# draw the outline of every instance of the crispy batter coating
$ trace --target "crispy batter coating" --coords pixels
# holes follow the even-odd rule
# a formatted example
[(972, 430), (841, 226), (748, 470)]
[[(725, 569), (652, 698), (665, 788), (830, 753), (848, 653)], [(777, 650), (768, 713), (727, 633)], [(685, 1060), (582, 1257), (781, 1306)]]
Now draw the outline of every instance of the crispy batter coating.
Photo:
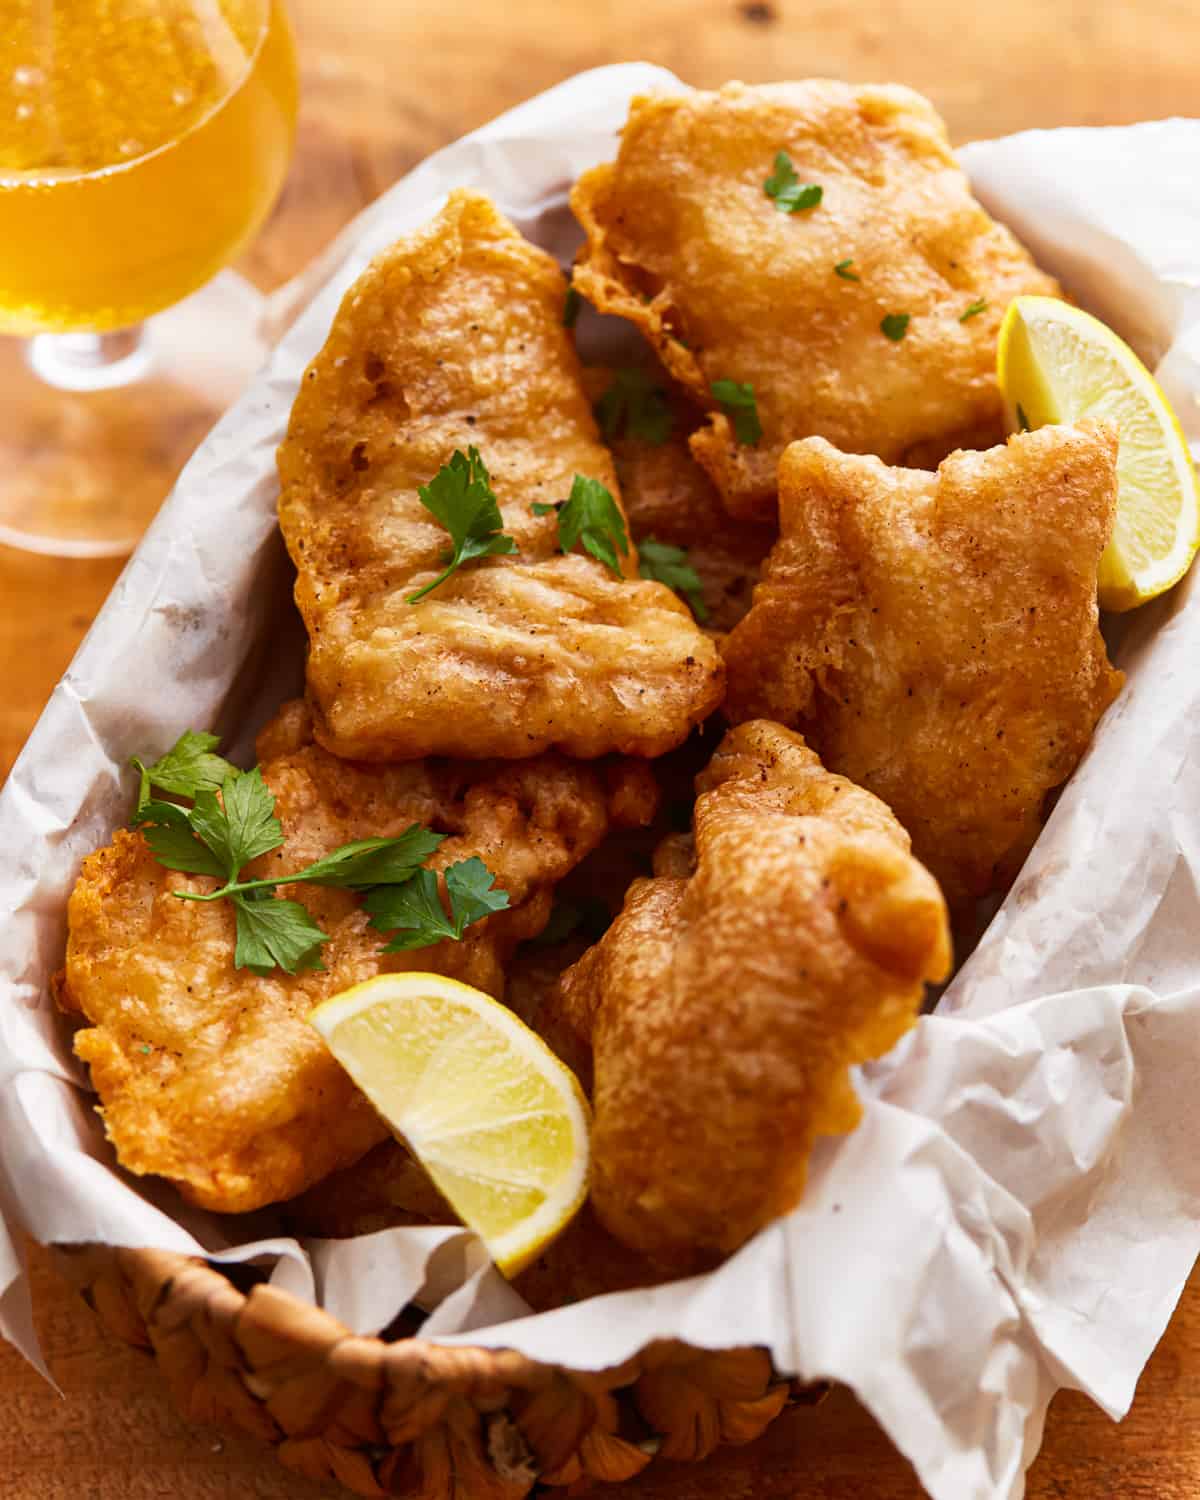
[(733, 720), (767, 716), (800, 729), (831, 768), (862, 784), (890, 805), (956, 909), (1012, 880), (1037, 836), (1047, 793), (1070, 776), (1123, 679), (1110, 665), (1098, 627), (1096, 566), (1110, 534), (1115, 506), (1117, 437), (1112, 426), (1083, 423), (1023, 434), (988, 452), (954, 454), (935, 474), (887, 468), (876, 459), (845, 456), (817, 438), (789, 447), (779, 470), (782, 537), (769, 560), (750, 613), (726, 643), (731, 689), (727, 711)]
[[(706, 629), (728, 632), (746, 614), (763, 561), (777, 537), (777, 527), (734, 518), (726, 510), (715, 487), (690, 452), (689, 437), (703, 425), (704, 413), (672, 386), (668, 375), (659, 368), (652, 372), (660, 376), (672, 418), (671, 434), (659, 445), (624, 432), (609, 441), (631, 534), (638, 546), (648, 538), (687, 549), (687, 560), (698, 576), (707, 613)], [(586, 371), (588, 390), (602, 395), (614, 372), (592, 366)]]
[(308, 710), (294, 702), (264, 732), (259, 746), (264, 778), (275, 795), (286, 844), (247, 867), (256, 878), (301, 867), (353, 839), (397, 835), (415, 821), (448, 835), (430, 864), (437, 868), (478, 854), (509, 894), (512, 907), (468, 928), (462, 940), (389, 956), (353, 893), (307, 885), (279, 889), (304, 905), (331, 939), (323, 949), (324, 972), (260, 977), (233, 967), (235, 920), (228, 902), (200, 904), (173, 899), (174, 891), (214, 889), (214, 881), (164, 870), (139, 833), (124, 831), (86, 860), (69, 905), (69, 942), (60, 998), (93, 1024), (76, 1035), (76, 1051), (90, 1066), (109, 1137), (126, 1169), (171, 1178), (189, 1200), (234, 1213), (292, 1196), (335, 1169), (354, 1161), (388, 1132), (304, 1017), (319, 1000), (383, 971), (433, 970), (501, 996), (504, 962), (518, 943), (539, 933), (550, 913), (553, 886), (602, 839), (614, 816), (649, 816), (656, 797), (645, 765), (587, 766), (549, 754), (515, 764), (433, 761), (382, 767), (340, 762), (314, 743)]
[[(890, 462), (937, 461), (958, 444), (998, 442), (1004, 429), (993, 364), (999, 322), (1013, 295), (1058, 291), (1007, 230), (993, 222), (973, 198), (933, 106), (908, 89), (815, 81), (633, 100), (617, 160), (582, 176), (571, 199), (589, 240), (574, 283), (600, 310), (621, 315), (643, 329), (671, 374), (714, 414), (691, 446), (735, 515), (773, 517), (778, 459), (788, 440), (821, 434), (846, 451), (874, 453)], [(726, 414), (716, 411), (710, 385), (726, 379), (753, 385), (764, 434), (755, 447), (739, 444)], [(819, 205), (789, 215), (763, 189), (780, 151), (788, 153), (800, 182), (823, 188)], [(905, 336), (893, 343), (880, 329), (885, 315), (909, 316)], [(987, 299), (984, 311), (962, 323), (961, 316), (977, 299)], [(834, 273), (848, 260), (856, 282)]]
[(636, 881), (615, 924), (562, 979), (562, 1009), (594, 1050), (593, 1206), (605, 1227), (625, 1244), (676, 1270), (690, 1270), (732, 1250), (800, 1199), (814, 1136), (852, 1130), (862, 1112), (848, 1077), (848, 1066), (883, 1053), (912, 1025), (926, 982), (946, 977), (950, 956), (945, 904), (934, 880), (910, 855), (907, 836), (881, 801), (825, 769), (797, 734), (761, 720), (731, 731), (698, 782), (693, 857), (677, 863), (681, 874)]
[[(319, 742), (340, 756), (391, 761), (431, 754), (517, 758), (555, 747), (585, 758), (616, 751), (656, 756), (680, 742), (719, 702), (723, 682), (719, 653), (667, 587), (639, 580), (632, 551), (622, 580), (584, 553), (559, 554), (555, 516), (533, 516), (530, 504), (566, 499), (576, 474), (600, 480), (619, 499), (610, 457), (600, 444), (562, 317), (566, 281), (550, 257), (527, 242), (479, 195), (458, 191), (434, 221), (378, 258), (350, 290), (299, 391), (279, 458), (281, 527), (298, 572), (296, 598), (310, 637), (308, 680)], [(415, 606), (407, 598), (440, 573), (449, 538), (416, 493), (454, 454), (473, 444), (479, 448), (519, 555), (474, 560)]]

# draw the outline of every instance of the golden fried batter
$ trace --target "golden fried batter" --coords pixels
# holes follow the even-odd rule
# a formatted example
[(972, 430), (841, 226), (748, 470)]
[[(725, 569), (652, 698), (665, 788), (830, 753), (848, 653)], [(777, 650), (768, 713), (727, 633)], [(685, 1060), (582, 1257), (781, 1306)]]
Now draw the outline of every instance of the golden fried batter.
[[(298, 573), (296, 597), (310, 637), (308, 684), (319, 742), (340, 756), (391, 761), (431, 754), (516, 758), (554, 746), (584, 758), (615, 751), (655, 756), (677, 744), (719, 702), (723, 680), (719, 655), (679, 599), (661, 584), (640, 581), (632, 550), (622, 580), (584, 553), (559, 554), (555, 516), (533, 516), (530, 504), (566, 499), (576, 474), (599, 480), (619, 499), (609, 455), (599, 442), (563, 318), (565, 280), (550, 257), (524, 240), (481, 196), (458, 191), (433, 223), (380, 256), (348, 292), (324, 348), (306, 372), (279, 455), (281, 526)], [(406, 600), (439, 573), (450, 538), (416, 493), (453, 455), (479, 448), (518, 554), (472, 561), (415, 606)]]
[(312, 1006), (333, 993), (387, 970), (433, 970), (501, 996), (504, 961), (520, 941), (538, 934), (550, 913), (553, 885), (601, 840), (613, 816), (650, 816), (656, 798), (643, 764), (589, 767), (548, 754), (515, 764), (431, 761), (382, 768), (341, 762), (313, 743), (308, 711), (299, 703), (287, 706), (259, 740), (264, 779), (275, 795), (286, 844), (247, 867), (254, 878), (296, 869), (357, 838), (397, 835), (415, 821), (448, 835), (430, 864), (439, 868), (477, 854), (509, 894), (512, 907), (468, 928), (462, 940), (389, 956), (353, 893), (314, 886), (280, 887), (281, 893), (304, 904), (331, 939), (323, 949), (324, 972), (259, 976), (233, 968), (235, 921), (228, 902), (200, 904), (173, 899), (172, 891), (213, 889), (212, 880), (168, 871), (154, 859), (140, 832), (117, 831), (112, 844), (87, 858), (69, 905), (69, 942), (60, 998), (93, 1024), (76, 1036), (76, 1051), (90, 1066), (110, 1139), (126, 1169), (170, 1177), (191, 1201), (222, 1211), (243, 1211), (292, 1196), (333, 1170), (354, 1161), (388, 1131), (304, 1017)]
[(950, 960), (945, 904), (933, 878), (910, 856), (908, 838), (882, 802), (824, 768), (798, 735), (762, 720), (733, 729), (698, 782), (693, 873), (638, 881), (606, 936), (563, 977), (561, 999), (565, 1013), (594, 1049), (593, 1205), (603, 1225), (625, 1244), (674, 1269), (691, 1269), (733, 1249), (800, 1199), (814, 1136), (853, 1129), (861, 1113), (847, 1068), (886, 1051), (913, 1022), (926, 982), (945, 978)]
[(954, 454), (934, 473), (887, 468), (876, 459), (843, 455), (819, 438), (790, 446), (780, 464), (781, 539), (768, 561), (751, 611), (726, 642), (732, 720), (768, 716), (801, 729), (827, 764), (883, 798), (912, 836), (914, 851), (939, 878), (953, 907), (1010, 882), (1040, 830), (1046, 794), (1070, 776), (1123, 677), (1110, 666), (1098, 627), (1096, 568), (1111, 531), (1116, 497), (1117, 432), (1110, 426), (1087, 422), (1023, 434), (988, 452)]
[[(994, 223), (975, 200), (949, 148), (943, 124), (927, 100), (900, 86), (859, 86), (818, 80), (750, 88), (734, 83), (717, 92), (634, 99), (617, 160), (582, 176), (571, 199), (589, 239), (574, 285), (602, 311), (621, 315), (645, 331), (670, 373), (714, 413), (691, 445), (735, 516), (774, 517), (777, 461), (787, 441), (815, 433), (848, 451), (875, 453), (890, 462), (936, 461), (958, 444), (998, 442), (1004, 429), (994, 370), (996, 336), (1005, 307), (1016, 294), (1057, 292), (1008, 231)], [(753, 447), (738, 442), (727, 414), (717, 411), (711, 384), (725, 380), (752, 384), (764, 435)], [(799, 182), (823, 189), (818, 205), (787, 214), (763, 190), (779, 152), (787, 152)], [(897, 341), (881, 330), (885, 316), (909, 318)], [(982, 300), (987, 306), (962, 322), (966, 309)]]

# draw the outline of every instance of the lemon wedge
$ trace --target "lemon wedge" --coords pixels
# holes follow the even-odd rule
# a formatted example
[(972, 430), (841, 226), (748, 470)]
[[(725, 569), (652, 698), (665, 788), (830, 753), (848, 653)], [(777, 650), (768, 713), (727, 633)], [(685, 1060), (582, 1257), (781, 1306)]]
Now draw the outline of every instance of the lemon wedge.
[(1099, 602), (1104, 610), (1131, 610), (1166, 591), (1186, 573), (1200, 544), (1200, 507), (1196, 471), (1177, 418), (1156, 380), (1124, 341), (1095, 317), (1061, 300), (1039, 296), (1019, 296), (1009, 306), (999, 334), (998, 377), (1011, 430), (1093, 417), (1110, 419), (1119, 426), (1118, 503), (1114, 532), (1099, 566)]
[(481, 1236), (500, 1271), (510, 1277), (526, 1266), (566, 1225), (586, 1198), (589, 1157), (589, 1109), (579, 1083), (540, 1038), (499, 1002), (460, 982), (431, 973), (405, 972), (378, 976), (327, 999), (308, 1015), (337, 1059), (419, 1161), (465, 1223)]

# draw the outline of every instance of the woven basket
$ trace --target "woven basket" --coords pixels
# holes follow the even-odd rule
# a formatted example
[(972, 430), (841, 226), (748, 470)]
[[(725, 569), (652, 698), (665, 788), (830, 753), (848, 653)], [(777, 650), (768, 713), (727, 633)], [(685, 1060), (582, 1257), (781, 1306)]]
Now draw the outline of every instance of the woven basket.
[(539, 1363), (513, 1351), (440, 1347), (412, 1337), (391, 1342), (354, 1335), (335, 1318), (265, 1284), (244, 1293), (205, 1262), (171, 1253), (86, 1246), (53, 1250), (61, 1271), (116, 1336), (153, 1353), (179, 1409), (191, 1420), (235, 1426), (272, 1444), (284, 1466), (317, 1480), (335, 1479), (362, 1496), (403, 1495), (418, 1500), (521, 1500), (539, 1483), (580, 1493), (596, 1481), (624, 1481), (636, 1475), (655, 1457), (699, 1461), (721, 1444), (747, 1444), (761, 1433), (791, 1399), (815, 1401), (819, 1391), (793, 1389), (775, 1376), (763, 1350), (700, 1351), (674, 1341), (657, 1343), (619, 1367), (592, 1374)]

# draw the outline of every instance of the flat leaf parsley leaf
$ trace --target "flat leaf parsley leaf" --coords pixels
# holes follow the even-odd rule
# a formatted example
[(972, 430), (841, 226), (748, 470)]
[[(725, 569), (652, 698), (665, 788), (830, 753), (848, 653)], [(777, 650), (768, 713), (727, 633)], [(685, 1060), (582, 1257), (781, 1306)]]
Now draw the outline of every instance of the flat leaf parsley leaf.
[(406, 600), (411, 606), (445, 582), (465, 561), (492, 555), (510, 555), (517, 552), (516, 540), (502, 532), (503, 521), (486, 466), (477, 448), (471, 445), (466, 456), (458, 449), (428, 485), (418, 487), (420, 501), (450, 533), (455, 546), (442, 559), (447, 565), (442, 573)]
[(450, 914), (443, 905), (436, 873), (422, 867), (411, 881), (396, 887), (380, 887), (368, 892), (364, 904), (375, 929), (394, 935), (383, 951), (391, 953), (422, 948), (446, 939), (459, 940), (467, 926), (509, 905), (507, 893), (494, 888), (494, 876), (477, 856), (448, 867), (445, 873), (445, 885)]
[(574, 478), (570, 498), (554, 504), (534, 502), (531, 509), (539, 517), (556, 511), (560, 551), (570, 553), (578, 543), (619, 577), (623, 575), (617, 552), (628, 553), (629, 545), (624, 519), (619, 507), (606, 487), (597, 480), (576, 474)]
[(148, 845), (158, 862), (167, 868), (182, 872), (206, 875), (221, 881), (225, 878), (226, 864), (193, 829), (190, 812), (177, 804), (152, 800), (142, 804), (135, 813), (132, 826), (140, 827)]
[(702, 623), (708, 620), (708, 612), (703, 600), (702, 585), (696, 570), (687, 562), (687, 549), (658, 541), (651, 536), (638, 543), (639, 571), (641, 578), (659, 581), (683, 595), (688, 601), (697, 620)]
[[(420, 905), (431, 881), (436, 899), (437, 879), (423, 864), (446, 837), (416, 823), (396, 837), (363, 839), (345, 845), (300, 870), (244, 881), (238, 878), (245, 865), (284, 844), (274, 798), (258, 767), (245, 773), (230, 766), (218, 796), (210, 787), (197, 788), (190, 808), (162, 800), (148, 800), (137, 807), (133, 819), (158, 862), (172, 870), (209, 877), (218, 883), (213, 891), (175, 890), (176, 899), (203, 902), (230, 900), (236, 915), (235, 967), (266, 975), (278, 966), (290, 974), (321, 968), (321, 947), (328, 938), (302, 903), (277, 897), (280, 885), (312, 884), (366, 893), (368, 909), (378, 902)], [(508, 905), (508, 893), (494, 888), (494, 876), (476, 856), (451, 867), (447, 874), (453, 918), (435, 931), (421, 920), (394, 924), (411, 929), (402, 947), (419, 947), (446, 937), (458, 939), (468, 924)]]
[(152, 788), (190, 799), (199, 789), (219, 790), (227, 776), (236, 770), (232, 765), (214, 752), (220, 743), (217, 735), (188, 730), (182, 735), (165, 755), (148, 766), (138, 757), (132, 757), (131, 763), (140, 775), (138, 802), (139, 808), (149, 801)]
[(235, 967), (266, 976), (277, 966), (292, 974), (310, 970), (322, 970), (321, 948), (328, 936), (313, 920), (306, 908), (297, 901), (273, 899), (266, 893), (255, 895), (243, 893), (232, 897), (236, 915)]
[(711, 384), (711, 394), (725, 409), (732, 422), (737, 440), (740, 444), (753, 446), (762, 438), (762, 429), (757, 410), (755, 391), (752, 384), (736, 382), (728, 379), (720, 379)]
[(773, 174), (766, 179), (763, 186), (766, 195), (774, 200), (778, 210), (789, 214), (815, 207), (823, 200), (823, 188), (817, 184), (801, 184), (787, 151), (781, 151), (776, 154)]
[(362, 890), (375, 885), (401, 883), (411, 878), (443, 841), (446, 835), (437, 834), (418, 824), (413, 824), (398, 837), (361, 840), (345, 845), (297, 873), (287, 876), (287, 883), (302, 881), (333, 887)]
[(910, 314), (886, 314), (880, 324), (881, 330), (887, 338), (897, 343), (904, 338), (910, 322)]
[(279, 847), (283, 842), (282, 828), (274, 813), (274, 798), (263, 781), (261, 772), (257, 767), (248, 772), (236, 773), (224, 781), (220, 803), (212, 791), (197, 792), (191, 816), (193, 829), (222, 862), (227, 880), (235, 881), (239, 870), (254, 859)]
[(611, 384), (596, 404), (596, 418), (603, 434), (610, 441), (624, 434), (657, 446), (667, 441), (671, 434), (674, 420), (663, 389), (645, 370), (630, 368), (617, 371)]

